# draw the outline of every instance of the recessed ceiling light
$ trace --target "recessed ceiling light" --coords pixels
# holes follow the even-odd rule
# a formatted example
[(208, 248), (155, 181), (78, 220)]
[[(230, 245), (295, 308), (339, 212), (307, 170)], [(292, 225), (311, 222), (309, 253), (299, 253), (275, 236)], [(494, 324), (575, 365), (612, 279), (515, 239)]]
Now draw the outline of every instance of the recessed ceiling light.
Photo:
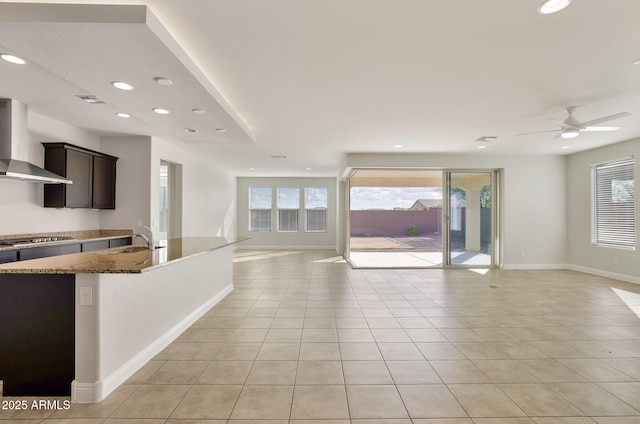
[(116, 113), (116, 117), (117, 116), (121, 118), (130, 118), (131, 116), (131, 115), (127, 113), (119, 112), (120, 113)]
[(398, 149), (403, 147), (403, 145), (399, 144), (395, 145), (393, 147)]
[(115, 81), (111, 82), (112, 86), (121, 90), (130, 91), (130, 90), (134, 90), (135, 87), (132, 85), (122, 81)]
[(206, 111), (202, 109), (195, 108), (191, 110), (193, 111), (191, 112), (198, 114), (205, 114), (206, 112)]
[(572, 146), (566, 145), (564, 145), (559, 148), (563, 149), (568, 149)]
[(255, 171), (255, 168), (251, 167), (250, 169), (249, 167), (249, 171)]
[(157, 84), (164, 86), (167, 86), (172, 85), (173, 82), (170, 79), (162, 77), (155, 77), (154, 80)]
[(484, 145), (481, 145), (476, 147), (479, 149), (484, 149), (488, 146)]
[(162, 114), (165, 115), (170, 113), (170, 111), (162, 108), (154, 108), (153, 111), (154, 112), (158, 114)]
[(226, 129), (222, 128), (216, 128), (216, 131), (219, 132), (223, 133), (227, 131)]
[(550, 14), (558, 12), (562, 10), (568, 6), (571, 2), (571, 0), (547, 0), (538, 8), (538, 13), (543, 14)]
[(309, 167), (306, 167), (305, 169), (306, 171), (310, 171), (313, 169)]
[(185, 133), (186, 132), (193, 133), (197, 132), (197, 130), (192, 128), (184, 128)]
[(17, 56), (9, 54), (1, 54), (0, 57), (4, 60), (11, 63), (16, 64), (22, 65), (27, 64), (25, 60)]

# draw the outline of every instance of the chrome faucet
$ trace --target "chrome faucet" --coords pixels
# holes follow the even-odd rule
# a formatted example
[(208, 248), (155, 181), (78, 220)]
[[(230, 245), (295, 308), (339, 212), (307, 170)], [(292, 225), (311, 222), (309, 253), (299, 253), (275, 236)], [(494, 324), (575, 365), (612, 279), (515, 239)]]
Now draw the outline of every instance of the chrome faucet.
[(145, 229), (149, 230), (149, 236), (146, 235), (141, 233), (137, 233), (132, 236), (132, 241), (135, 237), (139, 237), (143, 239), (148, 245), (149, 250), (153, 251), (155, 249), (153, 232), (151, 228), (144, 226)]

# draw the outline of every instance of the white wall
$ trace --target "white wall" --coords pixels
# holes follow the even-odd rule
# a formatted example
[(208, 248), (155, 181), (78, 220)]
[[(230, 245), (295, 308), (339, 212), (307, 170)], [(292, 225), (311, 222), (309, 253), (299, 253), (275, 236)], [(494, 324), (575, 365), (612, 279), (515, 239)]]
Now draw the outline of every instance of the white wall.
[(181, 189), (182, 203), (182, 236), (209, 236), (226, 237), (230, 242), (236, 238), (235, 226), (236, 212), (236, 183), (235, 178), (209, 158), (197, 154), (188, 150), (188, 145), (180, 146), (153, 137), (151, 153), (151, 215), (154, 222), (154, 231), (158, 229), (159, 212), (160, 162), (164, 160), (182, 165), (182, 185)]
[[(35, 183), (0, 179), (0, 235), (15, 234), (68, 231), (100, 228), (100, 213), (96, 210), (43, 208), (43, 185)], [(44, 167), (44, 149), (41, 142), (66, 142), (91, 149), (100, 150), (100, 140), (98, 136), (64, 123), (30, 111), (28, 115), (29, 136), (27, 149), (28, 155), (28, 161), (40, 167)]]
[(566, 196), (566, 158), (562, 156), (511, 156), (465, 155), (403, 154), (388, 155), (375, 154), (348, 154), (345, 168), (399, 168), (404, 167), (469, 170), (474, 169), (500, 169), (502, 176), (500, 229), (502, 233), (501, 256), (500, 265), (506, 268), (561, 268), (566, 265), (567, 255), (566, 225), (567, 221)]
[(100, 228), (107, 229), (134, 229), (137, 233), (143, 229), (137, 226), (138, 219), (142, 221), (143, 225), (150, 226), (151, 218), (150, 188), (151, 172), (151, 138), (144, 136), (132, 136), (128, 137), (102, 137), (100, 151), (118, 157), (116, 177), (116, 210), (100, 210)]
[[(241, 248), (255, 247), (268, 248), (303, 248), (332, 249), (337, 250), (338, 229), (337, 222), (337, 180), (333, 178), (261, 178), (239, 177), (237, 181), (238, 235), (251, 237), (251, 239), (242, 243)], [(277, 232), (275, 222), (276, 214), (272, 212), (272, 232), (249, 232), (249, 190), (250, 186), (274, 188), (273, 199), (275, 206), (275, 187), (300, 187), (301, 203), (304, 195), (304, 187), (328, 187), (327, 232), (305, 232), (303, 227), (297, 232)], [(304, 221), (300, 219), (301, 226)], [(302, 203), (300, 208), (305, 208)]]
[(189, 146), (171, 143), (152, 137), (140, 136), (136, 137), (102, 137), (101, 151), (118, 157), (116, 211), (101, 211), (101, 224), (103, 228), (131, 228), (136, 232), (147, 232), (143, 227), (137, 225), (141, 219), (143, 226), (150, 226), (158, 234), (159, 210), (160, 162), (164, 160), (181, 165), (182, 173), (178, 190), (182, 200), (182, 210), (180, 215), (173, 217), (180, 220), (182, 229), (180, 236), (212, 236), (225, 237), (230, 241), (235, 239), (235, 178), (217, 166), (210, 159), (197, 154), (189, 150)]
[[(568, 174), (567, 179), (568, 195), (567, 199), (569, 216), (568, 227), (569, 264), (574, 269), (640, 283), (640, 251), (595, 246), (591, 245), (591, 227), (592, 223), (591, 208), (592, 191), (591, 174), (591, 164), (635, 156), (635, 174), (636, 182), (634, 195), (637, 202), (640, 198), (637, 180), (640, 175), (640, 139), (637, 139), (571, 155), (568, 160)], [(638, 219), (640, 212), (636, 203), (636, 243), (640, 242)], [(618, 264), (613, 263), (617, 257)]]

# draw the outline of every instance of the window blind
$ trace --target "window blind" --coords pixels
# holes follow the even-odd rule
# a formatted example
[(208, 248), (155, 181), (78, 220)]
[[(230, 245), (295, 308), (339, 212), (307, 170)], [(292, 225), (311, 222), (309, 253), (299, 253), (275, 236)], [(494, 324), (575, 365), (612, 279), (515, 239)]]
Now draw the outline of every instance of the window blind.
[(282, 232), (294, 232), (298, 231), (298, 209), (284, 209), (278, 211), (279, 217), (279, 225), (278, 229)]
[(327, 231), (326, 218), (327, 209), (318, 209), (314, 210), (307, 210), (306, 230), (309, 232), (323, 232)]
[(594, 176), (594, 211), (593, 244), (629, 248), (635, 248), (635, 213), (634, 190), (634, 158), (629, 158), (621, 160), (595, 165), (593, 170)]
[(255, 232), (270, 232), (271, 210), (251, 210), (250, 213), (251, 217), (250, 222), (250, 231)]

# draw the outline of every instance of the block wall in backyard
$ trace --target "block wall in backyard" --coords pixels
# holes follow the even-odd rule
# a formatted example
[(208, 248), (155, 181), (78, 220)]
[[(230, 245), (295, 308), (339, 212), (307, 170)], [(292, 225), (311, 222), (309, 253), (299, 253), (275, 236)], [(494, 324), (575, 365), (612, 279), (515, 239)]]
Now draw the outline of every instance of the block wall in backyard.
[(424, 235), (441, 232), (441, 220), (442, 208), (433, 208), (428, 210), (356, 210), (350, 211), (350, 218), (351, 236), (408, 236), (407, 228), (411, 226), (417, 226), (419, 235)]

